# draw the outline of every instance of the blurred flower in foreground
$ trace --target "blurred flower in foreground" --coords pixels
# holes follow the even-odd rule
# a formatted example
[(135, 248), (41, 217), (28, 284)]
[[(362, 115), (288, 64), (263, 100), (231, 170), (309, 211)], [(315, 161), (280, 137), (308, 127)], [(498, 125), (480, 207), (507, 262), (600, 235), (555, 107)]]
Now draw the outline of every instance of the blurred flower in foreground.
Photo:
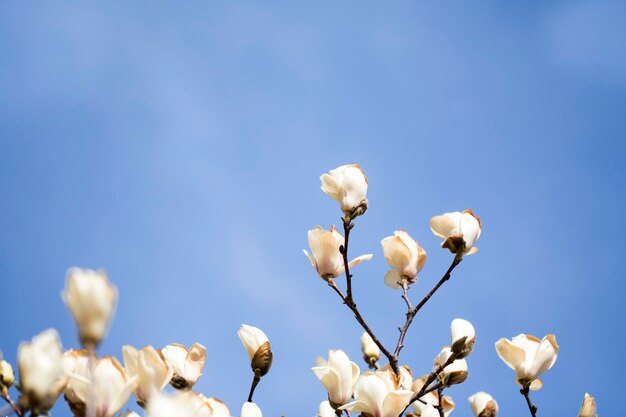
[(478, 392), (468, 398), (472, 411), (475, 417), (496, 417), (498, 412), (498, 404), (492, 396), (485, 392)]
[(137, 377), (128, 377), (119, 362), (114, 357), (106, 356), (95, 360), (92, 372), (88, 372), (87, 378), (74, 374), (70, 375), (74, 381), (75, 393), (80, 402), (87, 405), (87, 416), (92, 412), (95, 417), (112, 417), (125, 405), (131, 394), (137, 386)]
[(207, 397), (202, 394), (198, 394), (197, 396), (200, 401), (200, 407), (195, 416), (196, 417), (231, 417), (230, 411), (224, 402), (217, 398), (213, 397)]
[(439, 412), (432, 404), (428, 403), (423, 405), (420, 416), (423, 417), (439, 417)]
[(129, 345), (125, 345), (122, 350), (125, 370), (128, 377), (137, 377), (137, 386), (134, 392), (137, 401), (141, 406), (148, 402), (151, 395), (155, 392), (161, 392), (165, 386), (169, 383), (172, 378), (173, 372), (166, 362), (161, 352), (150, 346), (146, 346), (139, 350)]
[(70, 376), (74, 375), (84, 379), (88, 379), (89, 365), (89, 355), (87, 351), (83, 349), (79, 350), (74, 350), (72, 349), (64, 352), (62, 360), (64, 371), (68, 378), (67, 384), (64, 391), (64, 397), (74, 416), (84, 416), (86, 410), (85, 405), (78, 397), (76, 393), (76, 385), (82, 384), (82, 382)]
[(62, 349), (58, 333), (53, 329), (48, 329), (35, 336), (31, 342), (22, 342), (18, 349), (18, 365), (20, 381), (19, 389), (23, 395), (20, 400), (22, 407), (33, 410), (33, 415), (44, 414), (52, 407), (63, 390), (67, 382), (62, 363)]
[[(455, 404), (450, 396), (443, 396), (441, 399), (436, 391), (432, 391), (421, 397), (422, 401), (433, 406), (437, 406), (441, 403), (444, 416), (446, 417), (454, 410)], [(416, 399), (411, 405), (416, 417), (420, 417), (424, 411), (426, 404)], [(424, 375), (415, 380), (411, 388), (412, 392), (419, 392), (428, 378), (428, 375)]]
[(464, 358), (468, 356), (473, 349), (475, 342), (475, 330), (472, 324), (468, 321), (463, 319), (458, 318), (451, 321), (451, 341), (452, 339), (451, 347), (452, 351), (456, 354), (458, 358)]
[[(308, 231), (308, 239), (312, 254), (309, 254), (306, 250), (302, 250), (309, 260), (312, 266), (322, 278), (326, 279), (338, 277), (344, 273), (344, 265), (343, 256), (339, 250), (340, 246), (344, 245), (344, 237), (332, 226), (330, 230), (324, 230), (321, 226), (317, 226), (313, 229)], [(350, 268), (365, 260), (370, 260), (373, 255), (369, 254), (363, 255), (356, 258), (349, 263)]]
[(372, 368), (376, 368), (376, 362), (380, 359), (381, 353), (379, 348), (371, 337), (367, 332), (363, 332), (360, 340), (361, 342), (361, 348), (365, 362)]
[(80, 339), (83, 346), (89, 349), (95, 348), (105, 335), (114, 311), (117, 299), (117, 289), (109, 282), (105, 272), (76, 268), (72, 268), (68, 271), (65, 290), (62, 297), (78, 326)]
[(551, 368), (554, 364), (557, 358), (559, 347), (553, 334), (546, 335), (541, 341), (533, 335), (519, 334), (510, 341), (504, 338), (497, 341), (495, 345), (498, 356), (512, 369), (516, 372), (517, 376), (516, 382), (523, 387), (527, 387), (532, 390), (539, 390), (542, 386), (542, 382), (537, 378), (543, 373)]
[(179, 391), (174, 394), (168, 395), (161, 393), (156, 393), (150, 400), (147, 405), (147, 415), (150, 417), (196, 417), (197, 414), (201, 406), (201, 401), (197, 394), (190, 391), (183, 392)]
[(579, 417), (597, 417), (596, 408), (595, 398), (591, 396), (587, 393), (585, 394), (581, 408), (579, 412)]
[(243, 324), (238, 331), (238, 335), (244, 346), (247, 352), (251, 362), (251, 366), (253, 371), (259, 370), (260, 376), (264, 376), (270, 369), (273, 357), (269, 340), (263, 331), (255, 327)]
[(475, 241), (480, 237), (482, 228), (480, 220), (471, 210), (466, 210), (462, 212), (457, 212), (445, 213), (442, 215), (432, 217), (430, 221), (430, 229), (437, 237), (445, 239), (441, 246), (448, 249), (454, 254), (464, 245), (464, 254), (468, 255), (476, 252), (478, 248), (474, 246)]
[[(438, 375), (438, 379), (443, 386), (448, 386), (461, 383), (465, 381), (468, 375), (468, 368), (465, 359), (457, 359), (444, 368), (442, 372)], [(435, 370), (441, 366), (443, 366), (453, 354), (451, 348), (446, 346), (442, 350), (435, 360), (433, 370)]]
[(206, 361), (206, 348), (202, 345), (198, 343), (193, 344), (189, 350), (184, 345), (173, 343), (162, 349), (162, 352), (168, 365), (173, 369), (173, 375), (171, 381), (171, 385), (175, 388), (180, 389), (189, 388), (193, 386), (201, 375)]
[(358, 365), (350, 360), (348, 356), (341, 350), (329, 350), (328, 362), (319, 356), (317, 359), (317, 366), (311, 368), (314, 373), (328, 392), (328, 398), (334, 408), (344, 404), (349, 401), (353, 393), (360, 371)]
[(325, 401), (320, 402), (318, 412), (316, 416), (317, 417), (335, 417), (336, 415), (334, 410), (330, 404), (329, 401), (325, 400)]
[(4, 391), (12, 386), (14, 382), (14, 373), (12, 365), (7, 361), (2, 359), (2, 355), (0, 351), (0, 391)]
[(262, 417), (262, 413), (260, 407), (259, 409), (258, 405), (252, 402), (245, 402), (242, 407), (240, 417)]
[(379, 371), (374, 373), (370, 372), (364, 373), (357, 381), (354, 392), (355, 401), (339, 407), (357, 414), (362, 413), (369, 416), (384, 417), (397, 417), (408, 406), (413, 395), (413, 391), (401, 389), (395, 376), (392, 371)]
[(320, 176), (322, 190), (340, 204), (342, 210), (345, 216), (351, 219), (363, 214), (367, 210), (368, 202), (366, 197), (368, 185), (367, 178), (358, 164), (351, 164), (341, 166)]
[(426, 259), (426, 253), (412, 237), (404, 230), (394, 231), (394, 236), (385, 237), (381, 242), (383, 249), (385, 258), (392, 270), (388, 271), (384, 278), (385, 285), (395, 289), (402, 286), (398, 284), (402, 282), (408, 284), (415, 283), (417, 275), (424, 266)]

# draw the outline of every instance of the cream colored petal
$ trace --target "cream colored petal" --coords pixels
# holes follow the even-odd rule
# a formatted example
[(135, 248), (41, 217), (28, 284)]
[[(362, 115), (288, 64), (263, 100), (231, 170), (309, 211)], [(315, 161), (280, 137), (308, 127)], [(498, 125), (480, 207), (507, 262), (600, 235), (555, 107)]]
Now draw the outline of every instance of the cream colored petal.
[(349, 403), (338, 408), (341, 410), (347, 410), (352, 412), (353, 413), (357, 414), (366, 413), (370, 411), (369, 405), (362, 401), (358, 401), (358, 400)]
[(535, 391), (537, 391), (541, 389), (543, 385), (542, 381), (538, 379), (535, 379), (530, 385), (530, 390)]
[(554, 335), (547, 335), (537, 348), (530, 370), (530, 378), (533, 379), (537, 377), (552, 367), (557, 358), (559, 348)]
[(461, 214), (460, 212), (454, 212), (452, 213), (446, 213), (442, 215), (432, 217), (430, 221), (430, 228), (432, 232), (436, 236), (445, 240), (449, 236), (455, 233), (459, 232), (459, 226)]
[(389, 393), (386, 397), (383, 402), (383, 410), (382, 417), (397, 417), (409, 404), (412, 397), (414, 393), (412, 391), (404, 390), (397, 390)]
[(481, 233), (481, 227), (479, 222), (477, 218), (468, 212), (464, 212), (461, 217), (460, 224), (460, 230), (463, 234), (463, 238), (466, 243), (466, 248), (471, 248), (479, 237)]
[(340, 191), (340, 187), (336, 179), (332, 175), (326, 174), (322, 174), (320, 177), (321, 185), (321, 189), (328, 195), (336, 201), (340, 203), (341, 201)]
[(401, 282), (401, 278), (397, 270), (396, 269), (392, 269), (387, 272), (384, 278), (384, 282), (387, 287), (394, 289), (398, 289), (402, 286), (398, 283)]
[(498, 340), (495, 345), (498, 356), (512, 369), (514, 370), (518, 369), (520, 365), (524, 362), (525, 356), (524, 349), (514, 345), (508, 340), (504, 338)]
[(390, 267), (398, 269), (403, 269), (410, 263), (412, 255), (410, 249), (399, 236), (390, 236), (381, 241), (384, 253), (384, 256)]
[(349, 268), (351, 268), (356, 265), (364, 261), (368, 261), (372, 259), (373, 255), (374, 254), (364, 254), (366, 255), (361, 255), (349, 262)]

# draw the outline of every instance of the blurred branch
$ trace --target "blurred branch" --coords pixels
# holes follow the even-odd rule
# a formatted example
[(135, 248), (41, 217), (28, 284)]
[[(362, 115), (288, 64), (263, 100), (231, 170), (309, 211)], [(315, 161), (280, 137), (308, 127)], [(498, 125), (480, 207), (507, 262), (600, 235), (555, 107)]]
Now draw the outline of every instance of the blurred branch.
[[(22, 417), (23, 413), (19, 407), (14, 403), (9, 394), (7, 389), (6, 388), (2, 388), (0, 396), (8, 403), (8, 407), (5, 409), (1, 409), (0, 411), (2, 416), (11, 414), (14, 412), (18, 417)], [(8, 412), (9, 407), (12, 411), (13, 412)]]

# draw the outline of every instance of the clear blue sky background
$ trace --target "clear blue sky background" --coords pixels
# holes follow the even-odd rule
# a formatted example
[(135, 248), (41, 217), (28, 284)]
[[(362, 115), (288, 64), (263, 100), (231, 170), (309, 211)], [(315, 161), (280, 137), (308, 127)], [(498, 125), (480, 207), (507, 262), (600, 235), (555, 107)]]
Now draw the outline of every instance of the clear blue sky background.
[[(319, 190), (319, 174), (341, 164), (359, 162), (369, 176), (370, 211), (356, 223), (351, 248), (353, 254), (375, 253), (373, 261), (355, 268), (355, 293), (365, 315), (386, 344), (394, 343), (404, 310), (399, 294), (382, 285), (386, 269), (379, 241), (400, 227), (409, 231), (428, 250), (428, 262), (411, 294), (416, 301), (432, 287), (452, 260), (427, 227), (431, 215), (471, 207), (484, 219), (479, 253), (468, 258), (413, 325), (403, 357), (417, 375), (430, 371), (433, 357), (449, 339), (449, 321), (458, 316), (474, 322), (478, 336), (467, 383), (449, 390), (457, 404), (456, 416), (470, 416), (466, 396), (484, 389), (499, 399), (502, 416), (529, 415), (508, 368), (495, 356), (494, 341), (526, 332), (540, 336), (554, 331), (562, 350), (554, 367), (544, 378), (544, 389), (533, 396), (542, 416), (575, 415), (586, 390), (596, 396), (602, 416), (616, 416), (623, 412), (624, 280), (623, 258), (626, 164), (626, 4), (622, 2), (395, 2), (237, 2), (109, 2), (105, 5), (79, 5), (74, 2), (4, 3), (0, 4), (0, 286), (2, 305), (0, 348), (14, 362), (18, 343), (51, 326), (60, 330), (65, 348), (77, 346), (74, 326), (59, 297), (68, 266), (106, 268), (121, 293), (116, 318), (100, 353), (120, 355), (122, 344), (202, 343), (208, 347), (208, 362), (197, 390), (225, 399), (237, 416), (251, 379), (247, 357), (235, 333), (242, 322), (264, 328), (275, 350), (275, 365), (254, 396), (267, 416), (310, 417), (326, 394), (309, 369), (329, 348), (344, 348), (360, 364), (359, 329), (346, 309), (312, 270), (302, 253), (310, 227), (340, 222), (338, 206)], [(55, 415), (67, 414), (64, 404)]]

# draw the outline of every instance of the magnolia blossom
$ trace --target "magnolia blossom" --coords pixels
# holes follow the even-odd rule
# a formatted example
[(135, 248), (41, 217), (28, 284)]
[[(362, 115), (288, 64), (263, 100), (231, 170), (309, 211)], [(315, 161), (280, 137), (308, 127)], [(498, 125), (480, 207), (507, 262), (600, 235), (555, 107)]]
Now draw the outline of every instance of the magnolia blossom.
[(230, 411), (224, 402), (217, 398), (213, 397), (207, 397), (202, 394), (198, 394), (198, 398), (200, 401), (200, 406), (198, 410), (195, 415), (195, 417), (231, 417)]
[(462, 212), (456, 212), (446, 213), (431, 218), (430, 223), (430, 229), (437, 237), (445, 239), (441, 246), (448, 249), (455, 254), (464, 244), (464, 249), (463, 253), (468, 255), (476, 252), (478, 248), (474, 246), (475, 241), (480, 237), (481, 231), (481, 223), (479, 218), (470, 210), (466, 210)]
[(206, 349), (203, 345), (196, 343), (188, 350), (184, 345), (173, 343), (160, 350), (169, 366), (173, 369), (173, 376), (170, 384), (176, 388), (187, 388), (193, 386), (201, 375), (206, 361)]
[(136, 399), (140, 404), (146, 403), (154, 392), (160, 392), (169, 383), (172, 378), (173, 372), (172, 368), (167, 364), (161, 352), (150, 346), (146, 346), (139, 350), (129, 345), (125, 345), (122, 350), (125, 370), (128, 377), (136, 377), (137, 381), (137, 386), (134, 392)]
[(597, 417), (596, 408), (595, 398), (591, 396), (586, 392), (584, 398), (578, 417)]
[(82, 384), (81, 381), (71, 377), (73, 375), (77, 376), (83, 379), (88, 379), (89, 365), (89, 355), (87, 351), (83, 349), (79, 350), (75, 350), (71, 349), (63, 353), (62, 363), (64, 371), (68, 379), (64, 392), (65, 399), (74, 415), (79, 416), (85, 414), (85, 403), (80, 400), (76, 392), (76, 386)]
[(34, 410), (34, 414), (43, 414), (52, 407), (68, 381), (62, 366), (62, 349), (58, 333), (53, 329), (48, 329), (35, 336), (31, 342), (21, 342), (18, 349), (18, 365), (20, 380), (20, 390), (28, 402), (28, 406)]
[(516, 382), (524, 387), (528, 387), (532, 390), (539, 390), (542, 386), (542, 382), (537, 378), (543, 373), (551, 368), (554, 364), (557, 358), (559, 347), (553, 334), (546, 335), (541, 341), (533, 335), (519, 334), (510, 341), (504, 338), (497, 341), (495, 345), (498, 356), (512, 369), (516, 372), (517, 376)]
[(65, 290), (62, 296), (78, 327), (81, 341), (86, 347), (94, 348), (104, 337), (115, 308), (117, 297), (117, 289), (109, 282), (105, 272), (76, 268), (72, 268), (68, 271)]
[(413, 391), (403, 389), (398, 385), (398, 380), (391, 371), (379, 371), (374, 373), (370, 372), (364, 373), (358, 380), (355, 387), (354, 392), (355, 401), (342, 406), (338, 409), (345, 409), (354, 412), (355, 414), (362, 413), (369, 416), (380, 417), (397, 417), (408, 406), (413, 395)]
[(468, 321), (463, 319), (458, 318), (451, 321), (451, 345), (452, 351), (456, 353), (458, 357), (463, 358), (468, 356), (473, 349), (475, 341), (475, 330), (472, 324)]
[(262, 413), (260, 408), (255, 403), (251, 402), (245, 402), (242, 407), (240, 417), (262, 417)]
[(383, 249), (385, 258), (392, 270), (388, 271), (384, 278), (385, 285), (395, 289), (401, 287), (400, 283), (412, 283), (416, 281), (416, 277), (423, 267), (426, 260), (426, 253), (412, 237), (404, 230), (394, 231), (394, 236), (385, 237), (381, 242)]
[(386, 364), (378, 370), (381, 371), (387, 371), (397, 379), (397, 384), (401, 389), (408, 390), (412, 390), (413, 380), (413, 375), (411, 369), (406, 365), (399, 366), (400, 374), (399, 376), (395, 376), (393, 369), (390, 364)]
[[(433, 406), (437, 406), (441, 403), (442, 408), (445, 417), (446, 417), (455, 409), (455, 404), (450, 396), (442, 396), (441, 399), (436, 391), (432, 391), (420, 397), (422, 401)], [(411, 405), (416, 417), (420, 417), (423, 413), (426, 405), (417, 399)], [(425, 375), (415, 380), (411, 388), (412, 392), (419, 392), (429, 377)]]
[(485, 392), (478, 392), (468, 398), (474, 416), (479, 417), (496, 417), (498, 410), (498, 405), (491, 395)]
[(238, 331), (238, 335), (244, 346), (247, 352), (251, 362), (251, 366), (254, 371), (259, 370), (261, 376), (265, 375), (271, 367), (273, 355), (269, 340), (263, 331), (255, 327), (243, 324)]
[(168, 395), (157, 392), (153, 395), (147, 405), (147, 416), (152, 417), (197, 417), (202, 405), (202, 399), (195, 393), (191, 391), (177, 391), (174, 395)]
[(319, 356), (317, 359), (317, 366), (311, 368), (314, 373), (328, 392), (328, 400), (335, 406), (339, 406), (347, 403), (352, 395), (360, 372), (358, 365), (350, 360), (348, 356), (341, 350), (329, 350), (328, 362)]
[(368, 202), (366, 197), (368, 184), (367, 178), (361, 168), (356, 164), (344, 165), (332, 170), (327, 174), (320, 175), (321, 189), (327, 194), (340, 204), (342, 210), (347, 217), (353, 218), (364, 213), (367, 209)]
[(329, 401), (325, 400), (325, 401), (320, 402), (318, 412), (316, 416), (317, 417), (335, 417), (336, 415), (335, 411), (330, 404)]
[[(331, 226), (330, 230), (324, 230), (321, 226), (317, 226), (313, 229), (308, 231), (308, 240), (311, 251), (311, 255), (307, 250), (302, 250), (309, 260), (312, 266), (323, 279), (335, 278), (343, 274), (345, 269), (343, 257), (339, 250), (340, 246), (343, 246), (345, 241), (343, 236), (336, 230), (334, 226)], [(370, 260), (373, 255), (369, 254), (363, 255), (356, 258), (349, 263), (350, 268), (365, 260)]]
[[(455, 359), (453, 362), (445, 367), (438, 376), (439, 381), (443, 384), (448, 386), (464, 382), (468, 374), (468, 368), (465, 359)], [(435, 360), (433, 369), (434, 371), (443, 366), (444, 366), (453, 354), (451, 348), (446, 346), (442, 348), (442, 350), (436, 358)]]
[(1, 352), (0, 354), (0, 390), (9, 388), (13, 385), (14, 381), (14, 373), (12, 365), (8, 361), (2, 360)]
[(373, 365), (380, 359), (381, 353), (379, 348), (367, 332), (363, 332), (360, 340), (361, 342), (361, 348), (365, 362), (369, 364), (371, 368), (375, 366)]
[(88, 410), (92, 410), (94, 417), (112, 417), (126, 404), (131, 394), (137, 386), (137, 376), (129, 377), (115, 357), (110, 356), (106, 356), (96, 360), (91, 371), (86, 378), (76, 374), (72, 374), (71, 377), (75, 382), (75, 393), (80, 402), (88, 405)]

